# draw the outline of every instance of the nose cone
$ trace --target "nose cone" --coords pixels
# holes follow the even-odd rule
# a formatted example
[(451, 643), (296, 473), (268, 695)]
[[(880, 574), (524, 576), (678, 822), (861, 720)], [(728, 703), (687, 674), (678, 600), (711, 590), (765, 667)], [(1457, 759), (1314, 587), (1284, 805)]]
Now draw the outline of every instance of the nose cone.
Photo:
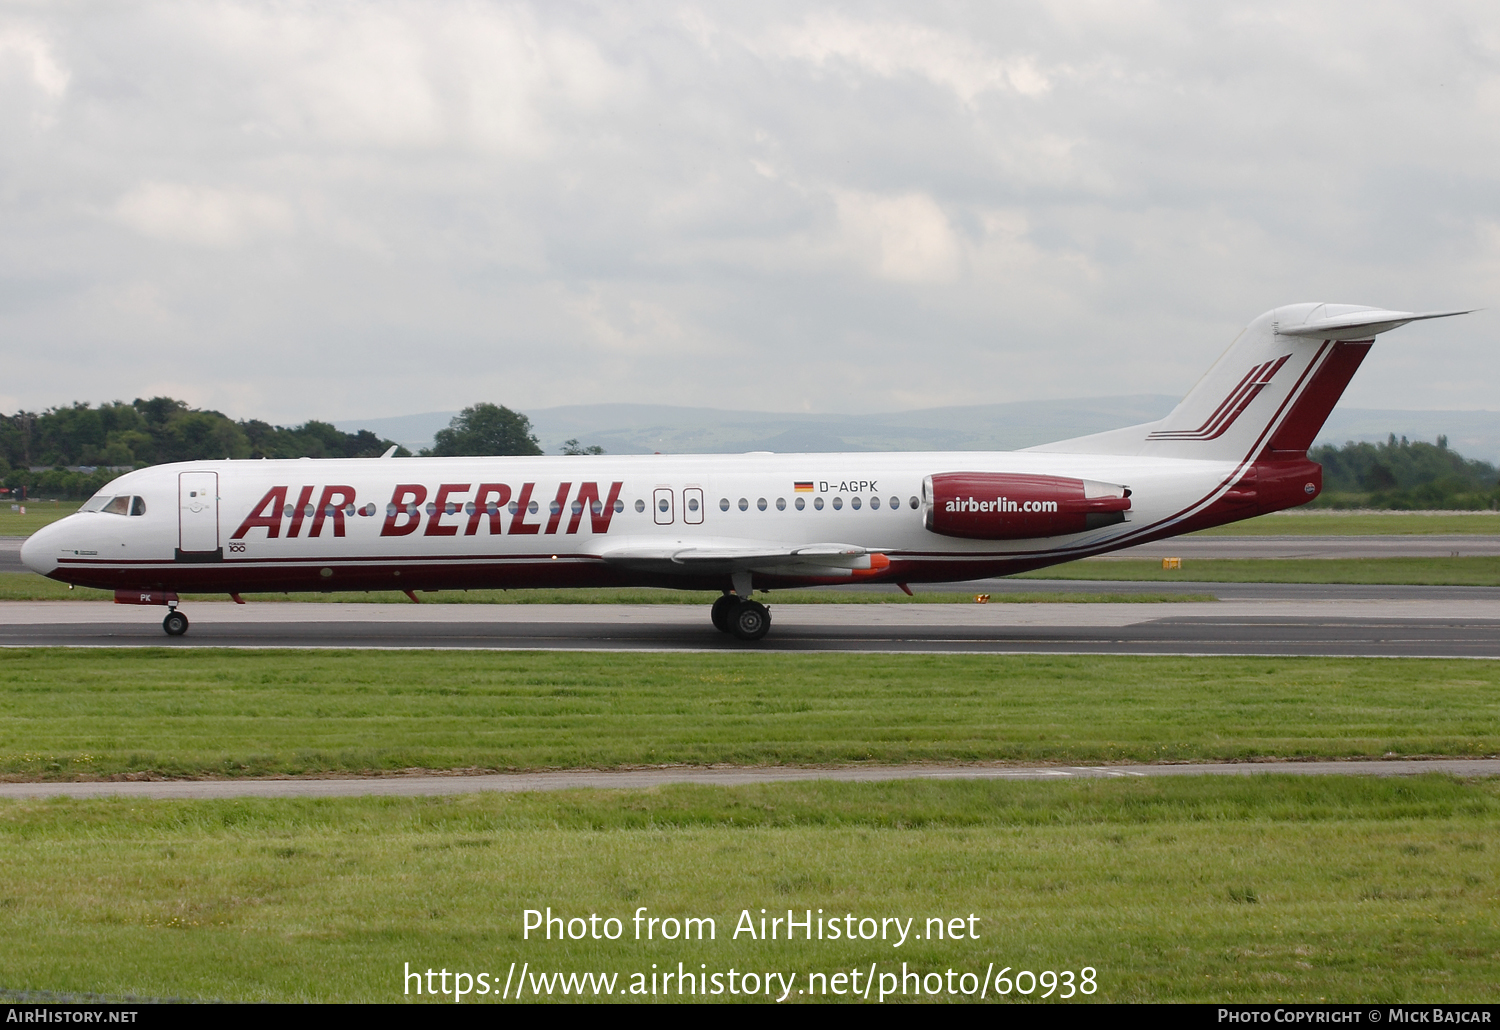
[(22, 562), (33, 571), (48, 577), (59, 567), (56, 558), (60, 536), (63, 531), (60, 522), (43, 527), (23, 542), (20, 555)]

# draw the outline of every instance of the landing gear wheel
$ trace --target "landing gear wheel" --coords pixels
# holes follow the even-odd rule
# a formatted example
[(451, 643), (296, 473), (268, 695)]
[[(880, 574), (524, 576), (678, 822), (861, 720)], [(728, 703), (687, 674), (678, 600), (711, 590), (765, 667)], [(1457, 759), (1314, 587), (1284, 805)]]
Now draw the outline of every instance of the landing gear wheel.
[(745, 641), (755, 641), (764, 637), (770, 628), (771, 618), (769, 610), (763, 605), (752, 600), (739, 601), (732, 611), (730, 621), (732, 633), (739, 639)]
[(182, 636), (188, 631), (189, 621), (185, 614), (176, 610), (168, 612), (163, 621), (163, 629), (170, 636)]
[(715, 628), (724, 633), (732, 633), (732, 628), (730, 623), (731, 613), (740, 600), (736, 595), (726, 593), (714, 602), (711, 608), (711, 619)]

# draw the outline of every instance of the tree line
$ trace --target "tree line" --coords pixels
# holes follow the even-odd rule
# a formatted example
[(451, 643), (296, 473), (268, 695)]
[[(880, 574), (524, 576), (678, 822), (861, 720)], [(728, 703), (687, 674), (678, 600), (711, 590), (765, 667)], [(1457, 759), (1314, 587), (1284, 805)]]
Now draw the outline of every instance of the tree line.
[[(296, 426), (279, 426), (255, 419), (234, 421), (218, 411), (194, 408), (169, 396), (99, 404), (77, 403), (44, 411), (0, 415), (0, 482), (15, 496), (86, 499), (123, 471), (162, 463), (194, 460), (280, 458), (375, 458), (394, 446), (396, 456), (411, 456), (409, 451), (364, 429), (352, 434), (315, 419)], [(437, 434), (433, 447), (420, 451), (424, 455), (518, 455), (543, 453), (527, 416), (498, 405), (482, 403), (465, 409)], [(604, 450), (567, 441), (564, 454), (599, 454)]]
[(1439, 436), (1435, 444), (1390, 435), (1387, 441), (1376, 444), (1348, 442), (1341, 447), (1325, 445), (1310, 450), (1309, 457), (1324, 467), (1324, 489), (1314, 506), (1342, 508), (1364, 507), (1403, 510), (1479, 510), (1500, 507), (1500, 470), (1489, 462), (1466, 458), (1449, 448), (1446, 436)]
[[(18, 493), (23, 487), (27, 495), (82, 499), (88, 496), (125, 470), (168, 462), (223, 458), (376, 457), (394, 444), (366, 430), (347, 434), (329, 423), (312, 420), (297, 426), (278, 426), (256, 419), (234, 421), (218, 411), (193, 408), (184, 401), (166, 397), (93, 405), (83, 402), (38, 413), (25, 411), (0, 416), (0, 474), (5, 486)], [(98, 466), (95, 472), (69, 471), (68, 466)]]

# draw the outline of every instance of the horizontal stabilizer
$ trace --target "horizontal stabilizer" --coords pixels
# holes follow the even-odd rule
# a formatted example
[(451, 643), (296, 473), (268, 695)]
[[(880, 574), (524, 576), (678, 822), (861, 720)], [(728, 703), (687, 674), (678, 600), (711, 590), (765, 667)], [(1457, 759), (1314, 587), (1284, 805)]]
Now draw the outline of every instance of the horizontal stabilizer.
[(1327, 310), (1333, 305), (1322, 305), (1310, 313), (1311, 318), (1300, 324), (1275, 324), (1274, 335), (1312, 338), (1339, 341), (1368, 340), (1377, 335), (1415, 321), (1427, 320), (1471, 313), (1474, 309), (1416, 313), (1367, 308), (1332, 313)]

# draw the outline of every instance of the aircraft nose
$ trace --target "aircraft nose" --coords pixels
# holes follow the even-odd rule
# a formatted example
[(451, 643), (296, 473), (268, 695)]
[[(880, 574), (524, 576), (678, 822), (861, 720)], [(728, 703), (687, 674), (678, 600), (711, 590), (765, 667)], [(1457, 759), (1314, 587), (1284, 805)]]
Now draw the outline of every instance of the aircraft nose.
[(46, 576), (50, 575), (58, 566), (56, 555), (59, 523), (53, 523), (38, 530), (25, 540), (22, 545), (20, 555), (23, 564), (36, 573)]

